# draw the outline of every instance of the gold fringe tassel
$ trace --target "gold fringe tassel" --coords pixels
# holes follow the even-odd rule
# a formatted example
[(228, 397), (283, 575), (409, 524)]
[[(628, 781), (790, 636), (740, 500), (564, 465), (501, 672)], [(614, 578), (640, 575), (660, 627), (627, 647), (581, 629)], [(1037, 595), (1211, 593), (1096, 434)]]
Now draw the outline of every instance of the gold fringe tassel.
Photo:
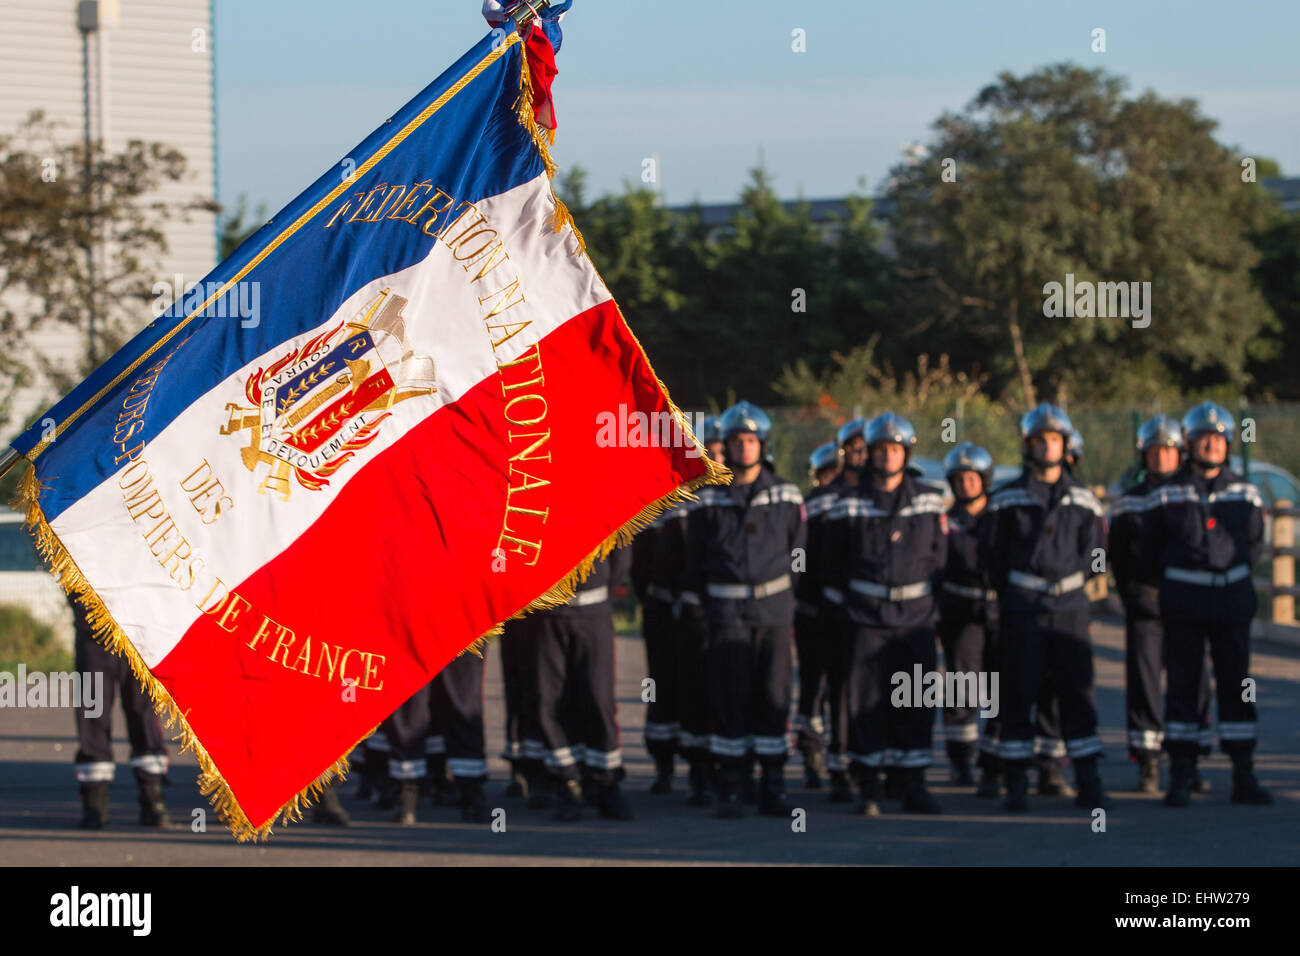
[[(304, 812), (335, 778), (345, 779), (352, 751), (378, 728), (372, 728), (325, 771), (282, 806), (267, 822), (256, 826), (248, 819), (211, 757), (195, 735), (187, 719), (160, 681), (153, 675), (49, 525), (39, 502), (44, 488), (30, 463), (12, 502), (14, 509), (24, 514), (38, 550), (62, 588), (84, 608), (95, 638), (111, 652), (125, 657), (168, 730), (175, 729), (181, 752), (193, 751), (200, 768), (199, 789), (238, 842), (267, 840), (277, 825), (301, 820)], [(707, 467), (705, 473), (651, 503), (597, 546), (578, 566), (511, 618), (516, 620), (529, 612), (562, 605), (572, 598), (577, 585), (588, 577), (596, 561), (625, 545), (664, 511), (683, 501), (695, 499), (694, 491), (703, 485), (728, 483), (731, 472), (709, 458), (680, 409), (668, 399), (666, 388), (656, 374), (655, 379), (667, 401), (673, 418)], [(551, 180), (558, 169), (548, 150), (554, 141), (554, 131), (542, 131), (532, 114), (533, 90), (523, 44), (519, 44), (521, 88), (516, 110), (519, 121), (528, 131)], [(551, 190), (556, 207), (552, 222), (556, 232), (571, 228), (579, 245), (574, 254), (585, 252), (585, 243), (569, 212)], [(502, 625), (496, 625), (461, 652), (481, 655), (482, 649), (502, 634)], [(643, 348), (619, 311), (620, 319), (654, 375)]]

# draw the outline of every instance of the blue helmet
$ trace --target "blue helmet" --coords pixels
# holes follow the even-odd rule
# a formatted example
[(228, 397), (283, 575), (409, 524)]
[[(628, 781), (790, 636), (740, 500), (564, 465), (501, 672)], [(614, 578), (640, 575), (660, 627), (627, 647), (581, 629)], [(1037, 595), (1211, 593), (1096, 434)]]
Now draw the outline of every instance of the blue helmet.
[(905, 419), (891, 411), (887, 411), (873, 418), (865, 424), (864, 438), (868, 447), (881, 442), (891, 442), (903, 445), (906, 450), (910, 451), (917, 441), (913, 426)]
[(826, 442), (815, 449), (811, 454), (809, 460), (810, 471), (816, 472), (837, 465), (839, 457), (839, 448), (835, 442)]
[(1020, 422), (1021, 439), (1026, 441), (1033, 436), (1047, 432), (1057, 432), (1068, 442), (1075, 429), (1068, 415), (1058, 407), (1047, 403), (1042, 403), (1023, 416)]
[(842, 449), (846, 444), (854, 438), (862, 436), (864, 432), (867, 420), (861, 417), (850, 420), (840, 427), (836, 436), (837, 446)]
[(735, 435), (748, 432), (756, 435), (760, 442), (767, 442), (771, 428), (770, 418), (761, 409), (747, 401), (740, 401), (723, 413), (720, 419), (720, 425), (723, 441), (728, 440)]
[(723, 441), (721, 425), (718, 416), (709, 416), (702, 421), (699, 431), (697, 436), (701, 443), (707, 445), (711, 443)]
[(1188, 411), (1182, 420), (1182, 428), (1188, 443), (1204, 433), (1213, 432), (1223, 435), (1229, 445), (1233, 441), (1235, 430), (1235, 421), (1230, 413), (1224, 408), (1211, 401), (1205, 401)]
[(1084, 438), (1076, 426), (1070, 433), (1067, 444), (1067, 456), (1077, 462), (1081, 458), (1084, 446)]
[(993, 478), (994, 463), (991, 454), (985, 449), (970, 442), (962, 442), (946, 455), (943, 463), (946, 476), (951, 486), (953, 476), (959, 471), (971, 471), (980, 475), (984, 491), (988, 490)]
[(1178, 421), (1166, 415), (1158, 415), (1139, 426), (1136, 444), (1138, 452), (1144, 452), (1150, 448), (1160, 446), (1174, 447), (1182, 451), (1185, 447), (1183, 429)]

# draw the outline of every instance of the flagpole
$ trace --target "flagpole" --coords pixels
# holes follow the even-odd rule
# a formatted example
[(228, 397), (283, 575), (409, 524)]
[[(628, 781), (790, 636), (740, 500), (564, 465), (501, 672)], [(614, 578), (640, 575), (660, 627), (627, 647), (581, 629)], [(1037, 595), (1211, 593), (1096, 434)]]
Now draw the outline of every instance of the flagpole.
[(521, 0), (514, 12), (506, 14), (516, 25), (521, 38), (526, 28), (535, 20), (539, 19), (549, 6), (550, 0)]
[(0, 479), (16, 464), (24, 457), (12, 448), (6, 448), (2, 455), (0, 455)]

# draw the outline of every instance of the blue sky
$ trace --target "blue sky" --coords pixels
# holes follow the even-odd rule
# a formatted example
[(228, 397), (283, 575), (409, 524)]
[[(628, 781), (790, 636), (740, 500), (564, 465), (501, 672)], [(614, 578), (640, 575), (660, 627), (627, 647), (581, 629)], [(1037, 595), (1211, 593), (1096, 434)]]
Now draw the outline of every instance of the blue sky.
[[(666, 202), (732, 201), (761, 154), (783, 197), (833, 198), (854, 190), (861, 180), (874, 193), (907, 142), (928, 140), (930, 123), (945, 109), (959, 109), (1003, 69), (1021, 73), (1065, 59), (1125, 76), (1135, 92), (1149, 88), (1168, 99), (1193, 98), (1219, 123), (1219, 141), (1279, 160), (1285, 173), (1300, 174), (1300, 3), (1190, 0), (1067, 3), (1015, 0), (978, 4), (934, 0), (914, 4), (754, 0), (725, 4), (699, 0), (576, 0), (566, 26), (555, 91), (560, 126), (554, 155), (562, 167), (578, 163), (588, 170), (592, 194), (621, 190), (625, 181), (639, 182), (644, 158), (657, 154)], [(474, 0), (214, 0), (220, 200), (232, 204), (242, 193), (276, 211), (459, 56), (487, 30)], [(1106, 53), (1091, 52), (1092, 29), (1106, 29)], [(791, 51), (794, 29), (805, 30), (807, 52)]]

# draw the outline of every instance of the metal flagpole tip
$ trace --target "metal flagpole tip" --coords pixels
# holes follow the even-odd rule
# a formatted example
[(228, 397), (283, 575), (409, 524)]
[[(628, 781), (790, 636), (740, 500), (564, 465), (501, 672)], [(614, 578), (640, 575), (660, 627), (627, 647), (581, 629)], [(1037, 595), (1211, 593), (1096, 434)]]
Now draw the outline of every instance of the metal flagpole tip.
[(549, 6), (549, 0), (521, 0), (507, 14), (515, 23), (521, 37), (528, 26), (536, 20), (540, 19)]
[(0, 479), (10, 470), (23, 459), (22, 455), (12, 448), (6, 448), (0, 456)]

